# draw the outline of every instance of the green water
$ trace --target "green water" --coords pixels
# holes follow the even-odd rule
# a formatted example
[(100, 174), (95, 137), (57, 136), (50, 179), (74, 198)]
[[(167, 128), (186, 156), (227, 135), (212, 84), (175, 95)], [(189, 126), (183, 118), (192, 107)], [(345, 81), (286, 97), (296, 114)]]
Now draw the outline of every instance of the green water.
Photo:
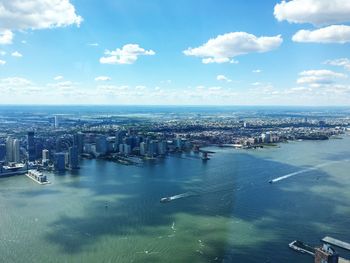
[[(345, 136), (343, 140), (333, 140), (318, 142), (294, 142), (283, 144), (278, 148), (250, 150), (217, 149), (211, 160), (204, 164), (195, 153), (169, 157), (156, 163), (148, 163), (140, 167), (122, 165), (104, 161), (85, 160), (76, 174), (57, 175), (49, 174), (50, 185), (42, 186), (23, 176), (0, 178), (0, 262), (274, 262), (278, 263), (313, 262), (312, 258), (298, 254), (288, 248), (288, 243), (297, 239), (316, 245), (323, 236), (328, 235), (350, 242), (350, 161), (350, 136)], [(321, 164), (325, 164), (317, 169), (296, 175), (271, 185), (268, 180)], [(189, 192), (192, 196), (164, 204), (159, 203), (161, 197)]]

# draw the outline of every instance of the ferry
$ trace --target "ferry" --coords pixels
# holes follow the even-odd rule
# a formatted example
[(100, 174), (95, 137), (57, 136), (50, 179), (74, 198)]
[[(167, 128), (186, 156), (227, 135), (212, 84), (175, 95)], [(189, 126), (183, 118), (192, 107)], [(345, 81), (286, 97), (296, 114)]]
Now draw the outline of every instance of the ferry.
[(28, 177), (36, 182), (40, 184), (46, 184), (51, 183), (47, 180), (47, 176), (40, 172), (36, 170), (28, 170), (27, 177)]

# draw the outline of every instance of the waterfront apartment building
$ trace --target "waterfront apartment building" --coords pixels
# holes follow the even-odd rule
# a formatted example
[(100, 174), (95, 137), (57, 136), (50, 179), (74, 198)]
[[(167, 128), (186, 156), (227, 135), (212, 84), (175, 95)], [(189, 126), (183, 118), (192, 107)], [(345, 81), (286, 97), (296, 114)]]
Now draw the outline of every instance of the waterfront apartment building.
[(79, 154), (77, 145), (69, 148), (69, 168), (72, 169), (78, 169), (79, 167)]
[(78, 150), (78, 154), (82, 154), (84, 150), (84, 134), (80, 132), (73, 135), (73, 146), (76, 146)]
[(16, 163), (20, 162), (20, 143), (18, 139), (13, 139), (10, 137), (9, 136), (6, 140), (6, 161), (9, 162), (16, 162)]
[(65, 165), (66, 161), (65, 163), (66, 154), (64, 153), (55, 153), (54, 158), (54, 169), (59, 172), (61, 172), (65, 171)]

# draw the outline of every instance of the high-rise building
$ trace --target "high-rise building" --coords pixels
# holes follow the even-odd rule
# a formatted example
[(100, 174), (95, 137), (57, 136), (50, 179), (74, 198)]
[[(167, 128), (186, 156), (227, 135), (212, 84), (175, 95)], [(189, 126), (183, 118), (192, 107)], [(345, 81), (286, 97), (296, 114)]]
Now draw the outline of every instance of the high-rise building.
[(69, 168), (72, 169), (78, 169), (79, 167), (79, 158), (78, 147), (76, 146), (74, 146), (69, 148)]
[(140, 155), (146, 155), (147, 151), (147, 147), (145, 146), (147, 146), (145, 142), (141, 142), (140, 145)]
[(167, 145), (166, 141), (159, 141), (158, 144), (158, 154), (163, 155), (165, 155), (167, 150)]
[(78, 152), (78, 154), (82, 154), (84, 150), (84, 134), (79, 132), (79, 133), (74, 134), (73, 139), (73, 145), (76, 146), (77, 146)]
[(54, 169), (57, 171), (61, 172), (65, 171), (65, 162), (66, 154), (64, 153), (55, 153), (54, 158)]
[(8, 137), (6, 141), (6, 161), (9, 162), (20, 162), (20, 143), (18, 139), (13, 139), (10, 137)]
[(34, 132), (33, 131), (29, 131), (27, 134), (27, 144), (28, 160), (31, 161), (35, 161), (35, 153), (36, 153), (35, 149), (35, 145)]
[(120, 130), (116, 132), (116, 145), (118, 145), (119, 146), (122, 142), (123, 144), (123, 139), (126, 135), (126, 131), (122, 130)]
[(13, 139), (10, 137), (9, 136), (6, 140), (6, 161), (9, 162), (13, 162)]
[(6, 145), (4, 144), (0, 144), (0, 162), (3, 161), (5, 161), (6, 157)]
[(20, 162), (20, 143), (18, 139), (14, 139), (16, 140), (13, 140), (13, 161), (17, 163)]
[(107, 153), (107, 147), (108, 149), (107, 140), (106, 136), (102, 135), (101, 135), (97, 137), (96, 142), (96, 152), (99, 154), (103, 155)]
[(182, 139), (179, 137), (175, 139), (175, 147), (180, 150), (182, 149)]
[(54, 118), (54, 126), (55, 128), (59, 128), (60, 122), (60, 116), (59, 115), (55, 115)]
[(43, 150), (42, 151), (42, 159), (43, 163), (44, 161), (48, 161), (49, 159), (49, 150), (45, 149)]
[(156, 140), (151, 140), (148, 146), (148, 155), (151, 156), (156, 156), (158, 153), (158, 141)]

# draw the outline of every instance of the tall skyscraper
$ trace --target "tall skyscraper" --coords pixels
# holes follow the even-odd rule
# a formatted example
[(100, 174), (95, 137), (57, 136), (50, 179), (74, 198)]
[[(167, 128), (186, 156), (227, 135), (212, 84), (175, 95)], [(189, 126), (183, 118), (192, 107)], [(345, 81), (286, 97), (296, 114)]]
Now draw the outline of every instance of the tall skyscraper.
[(10, 137), (9, 136), (6, 140), (6, 161), (9, 162), (13, 162), (13, 139)]
[(43, 150), (42, 151), (42, 161), (44, 162), (49, 160), (49, 150), (45, 149)]
[(27, 144), (28, 160), (30, 161), (34, 161), (35, 159), (35, 144), (34, 133), (33, 131), (29, 131), (27, 134)]
[(79, 167), (79, 158), (78, 147), (76, 146), (74, 146), (69, 148), (69, 168), (72, 169), (78, 169)]
[(60, 122), (60, 116), (59, 115), (55, 115), (54, 118), (54, 126), (55, 128), (59, 128)]
[(61, 172), (65, 171), (65, 160), (66, 154), (64, 153), (56, 153), (54, 156), (54, 169), (57, 171)]
[(17, 163), (20, 162), (20, 144), (18, 139), (14, 139), (16, 140), (13, 140), (13, 161)]
[(82, 154), (84, 149), (84, 136), (86, 136), (82, 133), (76, 133), (75, 135), (74, 133), (73, 140), (73, 145), (76, 146), (77, 146), (78, 152), (78, 154)]
[(6, 157), (6, 145), (4, 144), (0, 144), (0, 162), (3, 161), (5, 161)]
[(20, 162), (20, 143), (18, 139), (13, 139), (10, 137), (8, 137), (6, 141), (6, 161), (9, 162)]
[(106, 136), (102, 135), (101, 135), (97, 137), (96, 142), (96, 151), (98, 154), (102, 154), (103, 155), (107, 153), (107, 140)]

